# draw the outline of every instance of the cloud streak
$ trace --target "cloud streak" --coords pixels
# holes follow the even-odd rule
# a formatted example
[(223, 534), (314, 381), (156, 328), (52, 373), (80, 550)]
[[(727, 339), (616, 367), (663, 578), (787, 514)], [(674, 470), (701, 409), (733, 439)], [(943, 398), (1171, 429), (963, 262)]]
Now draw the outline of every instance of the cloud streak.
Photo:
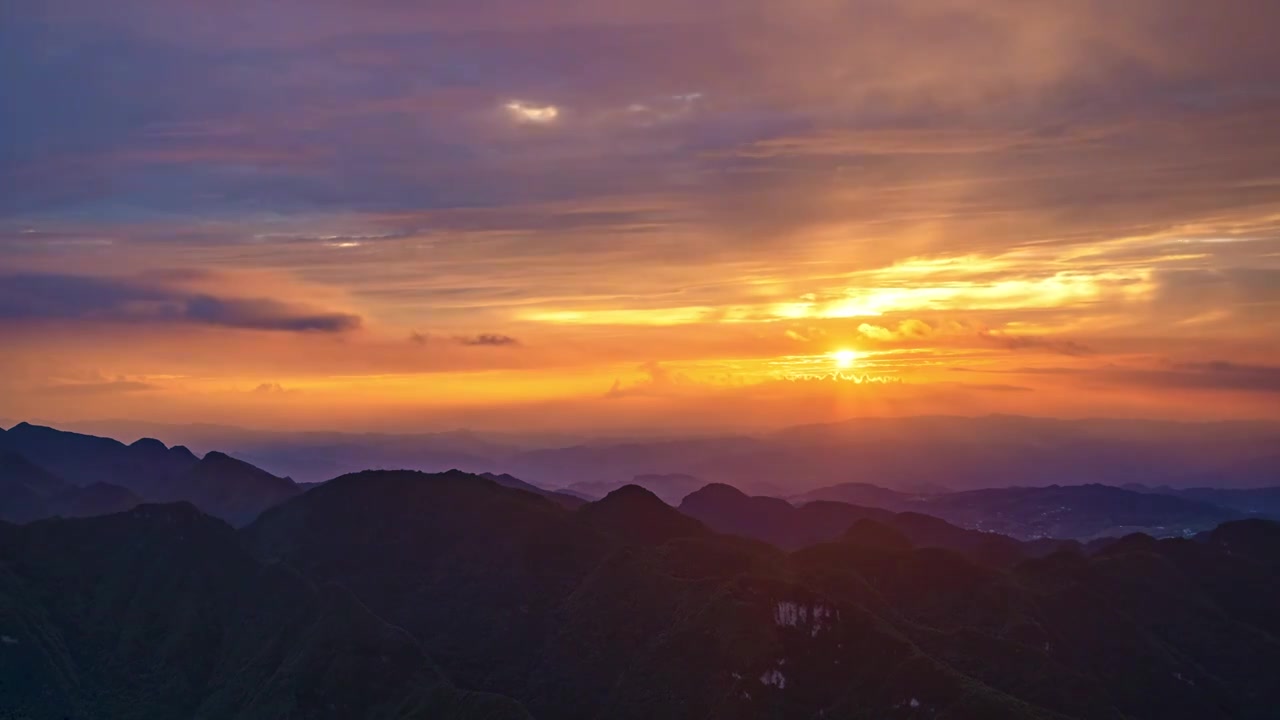
[(338, 333), (358, 329), (362, 319), (355, 314), (319, 311), (268, 298), (224, 297), (156, 284), (141, 279), (29, 273), (0, 276), (0, 321), (34, 321), (61, 320), (126, 323), (186, 324), (268, 331)]
[(461, 345), (475, 347), (509, 347), (521, 344), (516, 338), (507, 335), (491, 333), (484, 333), (471, 336), (456, 336), (452, 339)]

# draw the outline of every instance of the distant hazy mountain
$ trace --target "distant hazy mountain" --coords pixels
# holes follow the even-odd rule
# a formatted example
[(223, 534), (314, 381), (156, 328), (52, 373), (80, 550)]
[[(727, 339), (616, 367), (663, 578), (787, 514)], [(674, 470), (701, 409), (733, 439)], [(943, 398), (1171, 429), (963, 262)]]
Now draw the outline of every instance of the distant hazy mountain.
[(798, 505), (816, 501), (832, 501), (895, 510), (903, 510), (915, 507), (915, 503), (921, 498), (921, 494), (898, 491), (862, 482), (854, 482), (819, 488), (794, 496), (790, 500)]
[(696, 491), (706, 484), (694, 477), (683, 474), (645, 474), (636, 476), (625, 482), (577, 482), (567, 486), (566, 490), (591, 499), (599, 499), (627, 485), (632, 485), (645, 488), (668, 504), (677, 505), (689, 494)]
[(121, 438), (154, 437), (206, 451), (220, 450), (244, 459), (280, 475), (287, 475), (306, 483), (325, 481), (341, 475), (368, 469), (413, 469), (435, 471), (460, 468), (479, 472), (503, 466), (501, 460), (531, 449), (569, 446), (584, 442), (582, 437), (543, 433), (498, 433), (463, 430), (423, 433), (333, 432), (302, 432), (274, 431), (213, 424), (170, 424), (117, 420), (73, 423), (69, 428), (82, 432)]
[(1153, 488), (1139, 484), (1131, 484), (1124, 487), (1129, 490), (1175, 496), (1237, 511), (1247, 515), (1263, 516), (1272, 519), (1280, 519), (1280, 486), (1248, 489), (1238, 489), (1203, 487), (1185, 488), (1175, 488), (1163, 486)]
[[(200, 460), (183, 446), (167, 447), (157, 439), (143, 438), (127, 446), (114, 440), (22, 423), (0, 435), (0, 451), (11, 452), (71, 489), (103, 484), (95, 493), (55, 492), (49, 484), (10, 482), (8, 500), (0, 496), (0, 518), (25, 519), (123, 510), (141, 501), (188, 501), (234, 524), (247, 523), (263, 510), (303, 491), (296, 483), (214, 450)], [(861, 481), (816, 488), (790, 499), (799, 506), (818, 500), (897, 511), (923, 512), (964, 528), (997, 532), (1021, 539), (1049, 537), (1086, 539), (1140, 532), (1166, 537), (1197, 532), (1242, 515), (1275, 515), (1276, 499), (1264, 488), (1248, 492), (1188, 491), (1150, 492), (1088, 484), (1068, 486), (987, 488), (976, 491), (931, 493), (905, 492)], [(727, 465), (758, 477), (762, 466), (743, 457), (762, 462), (774, 452), (762, 438), (703, 439), (642, 445), (580, 447), (507, 456), (514, 465), (533, 457), (578, 461), (580, 452), (605, 464), (576, 477), (598, 477), (646, 457), (675, 454), (691, 462), (700, 457), (731, 452)], [(572, 474), (544, 484), (504, 473), (487, 475), (499, 483), (541, 494), (571, 508), (581, 504), (579, 498), (600, 498), (628, 484), (644, 487), (673, 506), (707, 484), (693, 474), (637, 474), (618, 483), (611, 480), (573, 480)], [(790, 547), (835, 537), (850, 523), (849, 511), (820, 505), (805, 511), (806, 520), (787, 537), (757, 529), (748, 534)], [(984, 436), (991, 422), (1002, 428), (1016, 419), (917, 419), (891, 424), (887, 428), (914, 427), (942, 438)], [(783, 432), (781, 437), (821, 443), (848, 436), (843, 425), (820, 425)], [(803, 454), (810, 459), (845, 452), (842, 448), (811, 448)], [(773, 485), (759, 480), (747, 489), (756, 496), (773, 495)], [(726, 475), (726, 468), (713, 465), (708, 474)], [(896, 434), (879, 427), (879, 436), (893, 438)]]
[(727, 485), (709, 485), (685, 498), (679, 509), (720, 532), (755, 538), (786, 549), (796, 549), (840, 539), (852, 527), (863, 521), (874, 521), (877, 525), (889, 528), (915, 546), (941, 548), (957, 552), (977, 563), (1004, 567), (1032, 557), (1042, 556), (1054, 551), (1080, 547), (1070, 542), (1029, 545), (1003, 535), (961, 528), (934, 517), (912, 512), (897, 513), (887, 509), (864, 507), (838, 502), (820, 500), (797, 506), (780, 499), (767, 497), (750, 497)]
[[(817, 489), (793, 498), (797, 504), (821, 500), (857, 498), (867, 504), (891, 510), (917, 512), (941, 518), (965, 528), (1005, 534), (1020, 539), (1054, 538), (1083, 540), (1141, 532), (1159, 536), (1184, 536), (1212, 528), (1223, 522), (1243, 517), (1244, 513), (1181, 493), (1163, 494), (1095, 484), (1068, 486), (990, 488), (979, 490), (929, 495), (913, 495), (860, 484), (851, 484)], [(1206, 500), (1213, 494), (1200, 493)]]
[(372, 615), (356, 598), (334, 584), (321, 588), (287, 568), (261, 565), (246, 554), (231, 528), (186, 504), (144, 505), (128, 513), (81, 520), (47, 520), (22, 527), (0, 526), (0, 711), (0, 716), (36, 720), (133, 717), (139, 720), (252, 718), (442, 718), (486, 720), (524, 719), (529, 716), (512, 700), (457, 690), (425, 656), (417, 640)]
[(1153, 486), (1252, 488), (1279, 485), (1275, 448), (1280, 446), (1280, 424), (1231, 422), (1187, 423), (1106, 419), (1072, 420), (994, 415), (982, 417), (943, 417), (869, 418), (800, 427), (754, 436), (616, 440), (541, 434), (509, 434), (463, 431), (415, 434), (272, 432), (206, 425), (166, 425), (113, 422), (78, 424), (77, 428), (120, 437), (152, 436), (202, 449), (226, 452), (277, 474), (310, 483), (365, 469), (461, 470), (507, 473), (540, 487), (561, 489), (576, 482), (599, 483), (594, 491), (599, 497), (643, 475), (689, 475), (700, 483), (727, 483), (753, 494), (787, 497), (838, 484), (864, 483), (909, 494), (925, 494), (990, 487), (1141, 483)]
[[(211, 514), (237, 524), (248, 522), (265, 509), (299, 493), (299, 488), (289, 478), (281, 478), (219, 452), (209, 452), (201, 460), (183, 446), (168, 447), (158, 440), (145, 438), (128, 445), (115, 440), (22, 423), (0, 434), (0, 454), (11, 457), (0, 468), (0, 487), (10, 488), (0, 495), (0, 519), (27, 520), (58, 515), (77, 516), (119, 512), (143, 502), (189, 501)], [(33, 491), (40, 501), (36, 506), (30, 496)]]
[(1208, 487), (1254, 489), (1273, 489), (1280, 486), (1280, 453), (1272, 453), (1260, 456), (1250, 455), (1209, 471), (1175, 478), (1170, 482), (1180, 488), (1199, 488)]
[(521, 478), (548, 487), (586, 477), (593, 482), (618, 486), (646, 474), (686, 474), (704, 483), (729, 483), (755, 495), (788, 496), (843, 483), (865, 483), (912, 494), (933, 493), (943, 486), (960, 490), (1004, 486), (1148, 483), (1181, 484), (1198, 473), (1214, 473), (1219, 487), (1254, 487), (1280, 441), (1280, 425), (1273, 423), (1183, 423), (1131, 420), (1070, 420), (1005, 416), (953, 417), (867, 418), (838, 423), (798, 427), (767, 435), (617, 443), (597, 443), (524, 452), (504, 458), (502, 468)]
[(573, 493), (569, 491), (551, 491), (523, 481), (508, 474), (497, 474), (486, 472), (479, 475), (505, 487), (523, 490), (547, 497), (558, 504), (572, 509), (588, 502), (588, 498)]
[(1003, 533), (1022, 539), (1049, 537), (1087, 539), (1141, 532), (1159, 536), (1184, 536), (1212, 528), (1223, 522), (1242, 517), (1241, 513), (1201, 502), (1172, 496), (1138, 493), (1111, 486), (1092, 484), (1082, 486), (1016, 487), (979, 490), (925, 497), (915, 504), (917, 510), (965, 527)]

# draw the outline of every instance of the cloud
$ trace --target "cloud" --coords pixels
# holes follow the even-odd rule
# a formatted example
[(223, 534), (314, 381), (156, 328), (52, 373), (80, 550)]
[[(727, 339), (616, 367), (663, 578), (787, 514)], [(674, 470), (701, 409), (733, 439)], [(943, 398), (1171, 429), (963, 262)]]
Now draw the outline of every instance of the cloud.
[(267, 394), (265, 395), (293, 392), (285, 389), (280, 383), (269, 382), (267, 383), (262, 383), (255, 387), (252, 392), (259, 394)]
[(1280, 366), (1241, 364), (1229, 361), (1211, 361), (1207, 362), (1173, 363), (1168, 370), (1135, 370), (1113, 371), (1113, 376), (1123, 381), (1163, 388), (1178, 389), (1280, 393)]
[(307, 307), (268, 298), (225, 297), (163, 284), (149, 279), (30, 273), (0, 276), (0, 320), (29, 321), (52, 320), (76, 320), (100, 322), (186, 324), (269, 331), (334, 333), (354, 330), (361, 326), (361, 318), (354, 314), (318, 311)]
[(616, 379), (604, 396), (607, 399), (615, 399), (640, 396), (660, 396), (683, 393), (690, 390), (705, 389), (709, 386), (697, 382), (680, 373), (674, 372), (654, 360), (641, 364), (637, 369), (645, 376), (641, 379), (629, 384), (624, 384), (620, 378)]
[(543, 125), (553, 123), (560, 115), (560, 109), (554, 105), (530, 103), (516, 100), (508, 102), (504, 106), (512, 118), (519, 123), (529, 123)]
[(818, 341), (827, 336), (827, 332), (822, 327), (802, 327), (788, 329), (784, 332), (784, 336), (792, 341), (806, 343)]
[(1016, 335), (986, 331), (982, 331), (977, 334), (980, 339), (1010, 350), (1019, 350), (1030, 349), (1045, 350), (1058, 354), (1076, 357), (1086, 356), (1094, 354), (1094, 350), (1078, 342), (1047, 337), (1024, 335)]
[(1137, 386), (1173, 390), (1230, 391), (1260, 393), (1280, 393), (1280, 366), (1246, 364), (1218, 360), (1201, 362), (1168, 362), (1156, 367), (1133, 367), (1110, 364), (1098, 367), (1022, 367), (1006, 369), (987, 369), (960, 367), (949, 368), (952, 372), (981, 373), (1090, 379), (1110, 384)]
[(410, 344), (425, 345), (437, 340), (467, 347), (512, 347), (521, 345), (520, 341), (514, 337), (502, 334), (492, 333), (482, 333), (474, 335), (455, 335), (447, 337), (416, 331), (412, 331), (408, 337)]
[(477, 346), (500, 347), (516, 346), (520, 344), (519, 340), (513, 337), (501, 334), (485, 333), (472, 336), (454, 336), (453, 341), (459, 344), (467, 346)]

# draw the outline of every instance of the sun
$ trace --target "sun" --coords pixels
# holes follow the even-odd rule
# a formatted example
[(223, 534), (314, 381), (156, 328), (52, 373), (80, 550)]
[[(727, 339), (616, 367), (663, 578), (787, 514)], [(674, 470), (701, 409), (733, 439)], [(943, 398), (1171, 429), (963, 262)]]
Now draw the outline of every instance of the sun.
[(854, 364), (862, 355), (855, 351), (847, 349), (839, 349), (831, 354), (838, 368), (843, 369), (851, 368)]

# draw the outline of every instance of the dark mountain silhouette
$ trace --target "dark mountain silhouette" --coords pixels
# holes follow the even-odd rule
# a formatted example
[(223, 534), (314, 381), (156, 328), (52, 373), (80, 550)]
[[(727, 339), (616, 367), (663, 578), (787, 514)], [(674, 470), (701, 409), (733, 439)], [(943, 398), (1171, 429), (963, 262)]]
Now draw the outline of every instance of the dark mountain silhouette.
[(914, 549), (915, 546), (908, 537), (894, 528), (874, 520), (864, 518), (857, 520), (839, 539), (846, 544), (892, 552), (902, 552)]
[(603, 499), (583, 506), (578, 512), (579, 517), (598, 531), (615, 537), (627, 543), (656, 544), (683, 537), (697, 537), (709, 535), (710, 531), (699, 521), (674, 509), (648, 490), (637, 485), (626, 485), (610, 493)]
[(894, 513), (878, 508), (868, 508), (842, 503), (814, 502), (797, 508), (783, 499), (761, 496), (749, 496), (734, 487), (724, 484), (710, 484), (685, 497), (679, 507), (681, 512), (699, 520), (719, 532), (755, 538), (785, 549), (795, 549), (836, 539), (858, 520), (867, 519), (887, 521)]
[(142, 506), (128, 513), (82, 520), (48, 520), (0, 531), (0, 678), (0, 714), (36, 720), (74, 717), (189, 718), (472, 718), (489, 720), (528, 718), (511, 700), (456, 690), (439, 672), (412, 637), (375, 617), (356, 599), (337, 586), (320, 588), (285, 568), (262, 566), (243, 551), (233, 529), (186, 504)]
[(194, 457), (184, 449), (157, 451), (158, 441), (142, 441), (131, 447), (112, 439), (67, 432), (21, 422), (0, 438), (6, 449), (20, 453), (36, 464), (72, 484), (81, 486), (101, 482), (122, 486), (143, 497), (157, 497), (165, 492), (170, 481), (194, 462)]
[(72, 485), (37, 466), (18, 453), (0, 450), (0, 520), (20, 523), (53, 516), (77, 517), (119, 512), (132, 508), (140, 502), (136, 495), (124, 488), (104, 483), (96, 483), (83, 488)]
[(484, 478), (460, 472), (430, 474), (408, 471), (368, 471), (336, 478), (264, 513), (242, 532), (249, 547), (264, 560), (282, 560), (322, 582), (341, 582), (384, 618), (416, 635), (457, 684), (470, 688), (514, 687), (533, 671), (561, 600), (603, 559), (614, 542), (585, 524), (573, 521), (574, 514), (541, 495), (505, 487)]
[(174, 499), (188, 500), (206, 512), (236, 524), (243, 524), (255, 518), (264, 508), (273, 506), (299, 493), (298, 487), (289, 479), (277, 477), (252, 465), (214, 450), (186, 470), (174, 484)]
[(46, 501), (37, 507), (29, 497), (0, 497), (0, 517), (23, 521), (56, 515), (77, 516), (119, 512), (145, 501), (160, 502), (189, 501), (211, 514), (237, 524), (249, 522), (263, 510), (300, 492), (292, 480), (278, 477), (219, 452), (210, 452), (201, 460), (183, 446), (167, 447), (157, 439), (143, 438), (127, 446), (113, 439), (67, 432), (23, 422), (0, 435), (0, 453), (17, 454), (56, 480), (61, 491), (45, 490)]
[[(239, 531), (187, 504), (147, 505), (113, 516), (0, 525), (0, 710), (16, 717), (245, 717), (501, 718), (620, 719), (880, 718), (1181, 720), (1271, 718), (1280, 698), (1273, 676), (1280, 659), (1280, 525), (1259, 518), (1229, 522), (1187, 538), (1158, 539), (1137, 533), (1103, 543), (1021, 542), (926, 515), (818, 501), (799, 507), (712, 484), (685, 499), (691, 518), (637, 485), (571, 509), (546, 493), (463, 472), (367, 471), (337, 478), (272, 506)], [(1197, 506), (1181, 498), (1087, 488), (1081, 516), (1104, 519)], [(250, 486), (293, 484), (213, 452), (169, 482), (199, 486), (188, 474), (235, 475)], [(1011, 514), (1063, 496), (1012, 493), (961, 499)], [(789, 553), (759, 539), (719, 533), (721, 527), (795, 541), (812, 525), (831, 529), (831, 537)], [(12, 461), (23, 488), (57, 482), (57, 475), (26, 458)]]
[(241, 534), (259, 556), (280, 560), (319, 580), (340, 582), (381, 616), (416, 636), (459, 686), (516, 697), (537, 717), (578, 718), (952, 717), (957, 718), (1266, 718), (1280, 698), (1266, 671), (1280, 661), (1280, 648), (1266, 604), (1280, 601), (1276, 566), (1258, 560), (1274, 549), (1274, 532), (1230, 524), (1194, 541), (1127, 537), (1091, 557), (1072, 549), (1025, 561), (1008, 570), (983, 565), (949, 550), (918, 546), (899, 528), (863, 519), (835, 540), (787, 555), (766, 545), (716, 534), (691, 520), (681, 521), (651, 493), (631, 487), (572, 512), (542, 497), (465, 474), (365, 473), (333, 481), (265, 513)]
[(54, 498), (68, 490), (66, 483), (35, 465), (19, 454), (11, 451), (0, 451), (0, 519), (12, 522), (25, 522), (49, 515)]

